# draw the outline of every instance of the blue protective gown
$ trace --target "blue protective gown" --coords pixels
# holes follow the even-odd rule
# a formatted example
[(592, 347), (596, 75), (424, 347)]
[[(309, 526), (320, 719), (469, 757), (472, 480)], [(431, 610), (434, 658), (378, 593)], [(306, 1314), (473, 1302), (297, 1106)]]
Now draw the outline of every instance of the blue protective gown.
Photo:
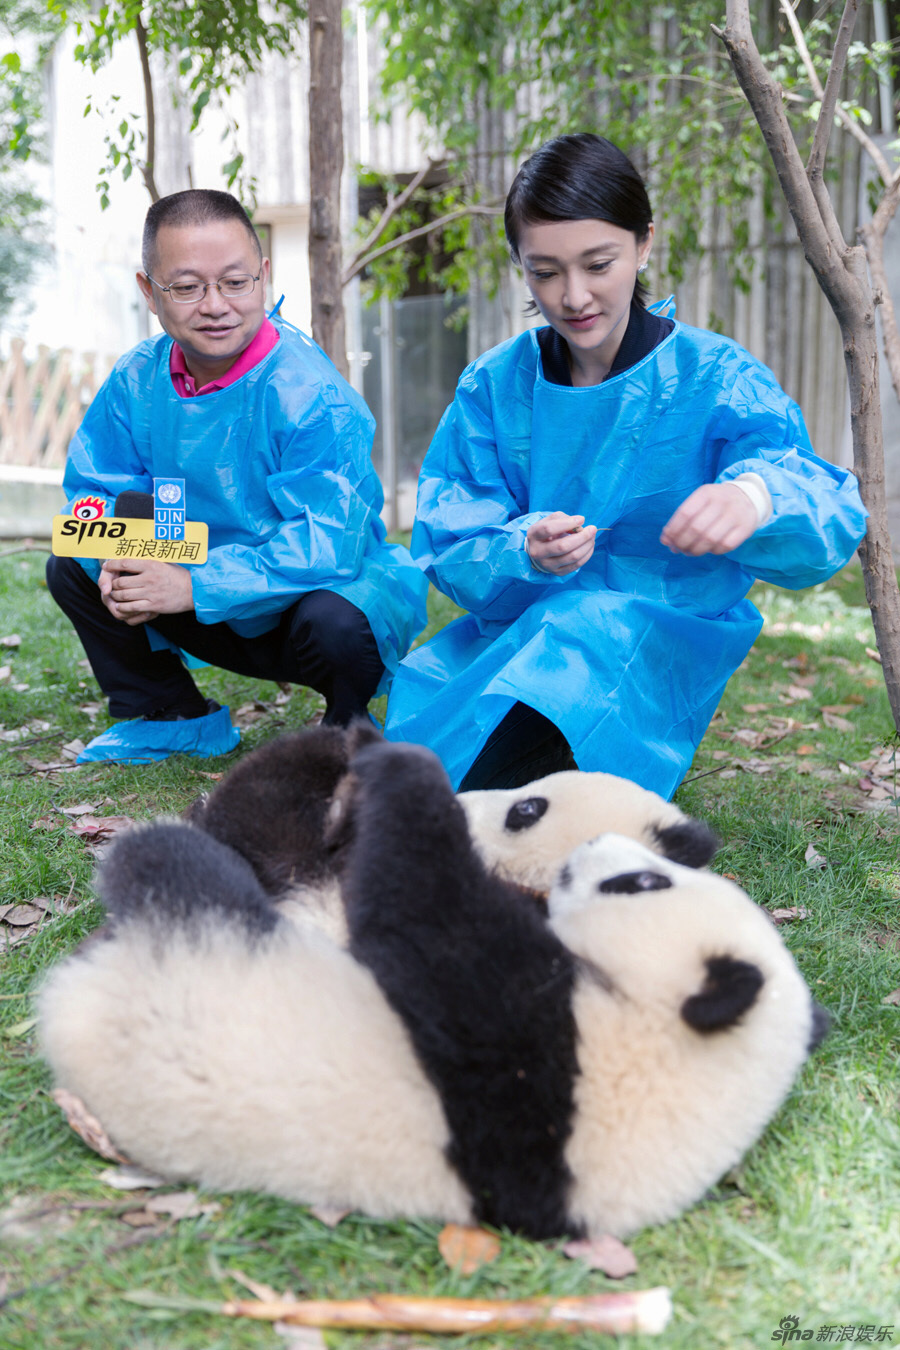
[[(184, 477), (188, 519), (208, 523), (209, 561), (191, 569), (195, 612), (202, 623), (226, 622), (242, 636), (254, 637), (277, 625), (281, 614), (304, 592), (320, 589), (338, 593), (366, 613), (387, 671), (379, 692), (425, 621), (426, 579), (405, 548), (387, 543), (380, 515), (384, 495), (370, 458), (374, 421), (368, 409), (321, 350), (300, 331), (276, 319), (280, 339), (262, 361), (234, 383), (206, 395), (184, 399), (175, 392), (168, 368), (172, 340), (163, 334), (143, 342), (120, 360), (95, 398), (69, 448), (64, 485), (69, 502), (86, 494), (105, 497), (110, 513), (115, 496), (127, 489), (152, 493), (152, 477)], [(97, 576), (100, 563), (86, 565)]]
[[(784, 394), (767, 368), (727, 338), (676, 323), (673, 331), (640, 363), (595, 387), (567, 387), (545, 380), (534, 330), (490, 350), (465, 370), (424, 462), (411, 549), (437, 587), (469, 612), (405, 658), (393, 683), (386, 731), (391, 739), (421, 742), (436, 750), (457, 785), (494, 728), (517, 700), (539, 710), (562, 730), (581, 769), (614, 772), (670, 797), (685, 773), (730, 677), (752, 645), (763, 621), (745, 595), (756, 577), (792, 589), (822, 582), (851, 557), (864, 531), (865, 515), (854, 476), (814, 456), (799, 408)], [(764, 478), (774, 505), (771, 519), (729, 555), (676, 555), (659, 542), (663, 527), (680, 504), (702, 483), (726, 482), (748, 471)], [(580, 515), (599, 527), (593, 558), (574, 574), (556, 578), (534, 570), (523, 546), (528, 526), (552, 510)]]

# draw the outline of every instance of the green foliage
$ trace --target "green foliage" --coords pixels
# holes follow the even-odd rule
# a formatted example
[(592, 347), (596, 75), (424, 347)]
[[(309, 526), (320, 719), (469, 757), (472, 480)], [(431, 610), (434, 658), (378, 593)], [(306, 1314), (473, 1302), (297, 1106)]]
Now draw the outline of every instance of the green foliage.
[[(478, 146), (480, 114), (509, 114), (506, 153), (520, 159), (550, 137), (570, 131), (596, 130), (624, 148), (647, 175), (656, 212), (665, 218), (668, 276), (678, 282), (689, 259), (700, 251), (700, 202), (713, 203), (729, 234), (737, 285), (749, 285), (747, 206), (763, 185), (764, 200), (771, 202), (773, 173), (757, 125), (733, 77), (727, 57), (710, 25), (724, 26), (723, 0), (677, 0), (665, 5), (639, 7), (610, 0), (369, 0), (370, 9), (387, 25), (383, 87), (388, 102), (402, 96), (426, 119), (472, 188), (483, 174), (471, 154)], [(818, 108), (790, 33), (782, 19), (764, 59), (784, 87), (801, 142), (810, 136)], [(885, 44), (870, 47), (855, 45), (849, 69), (852, 92), (843, 106), (863, 122), (879, 69), (891, 56)], [(813, 59), (824, 81), (841, 6), (829, 3), (819, 9), (806, 30)]]
[[(467, 214), (469, 207), (484, 204), (484, 195), (477, 186), (472, 190), (464, 182), (453, 182), (437, 189), (419, 188), (387, 224), (372, 247), (378, 249), (433, 221), (434, 233), (400, 245), (367, 263), (362, 295), (368, 304), (383, 295), (393, 299), (403, 297), (413, 277), (452, 296), (467, 293), (474, 270), (480, 270), (491, 294), (506, 254), (500, 217)], [(401, 194), (404, 185), (386, 176), (369, 173), (361, 176), (364, 184), (381, 186), (389, 197)], [(359, 219), (355, 232), (357, 247), (370, 235), (382, 213), (377, 207)], [(451, 322), (459, 323), (465, 320), (464, 308), (456, 307)]]
[(51, 48), (60, 28), (43, 3), (26, 0), (0, 0), (0, 44), (14, 41), (28, 48), (28, 59), (18, 50), (7, 50), (0, 58), (0, 322), (27, 290), (35, 269), (48, 254), (43, 239), (45, 203), (22, 172), (22, 162), (32, 156), (40, 160), (45, 153), (43, 72)]
[[(252, 198), (254, 182), (242, 174), (243, 158), (235, 143), (239, 125), (223, 106), (223, 99), (251, 73), (259, 71), (267, 53), (292, 54), (298, 25), (307, 16), (304, 0), (275, 0), (265, 7), (255, 0), (161, 0), (146, 5), (137, 0), (105, 0), (98, 6), (89, 6), (78, 0), (45, 0), (47, 10), (61, 27), (73, 26), (80, 40), (75, 48), (75, 58), (95, 73), (108, 62), (120, 43), (136, 41), (150, 54), (165, 54), (182, 83), (177, 97), (184, 97), (190, 105), (192, 131), (196, 130), (207, 107), (213, 105), (225, 112), (230, 159), (222, 166), (230, 187), (237, 183), (239, 194)], [(105, 133), (106, 159), (97, 183), (102, 208), (108, 205), (111, 175), (118, 171), (126, 180), (136, 169), (152, 179), (152, 164), (147, 164), (149, 111), (145, 90), (143, 104), (130, 106), (119, 93), (108, 104), (98, 105), (90, 95), (84, 112), (101, 114), (109, 128)]]

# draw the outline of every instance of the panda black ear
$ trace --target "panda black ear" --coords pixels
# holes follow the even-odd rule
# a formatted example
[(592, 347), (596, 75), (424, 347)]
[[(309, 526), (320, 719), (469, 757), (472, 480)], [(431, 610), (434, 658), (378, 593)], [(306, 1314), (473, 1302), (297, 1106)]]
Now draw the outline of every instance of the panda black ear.
[(657, 827), (654, 832), (660, 850), (663, 856), (676, 863), (693, 868), (700, 868), (709, 863), (719, 848), (719, 839), (708, 825), (698, 820), (688, 818), (666, 827)]
[(366, 746), (383, 740), (382, 732), (367, 718), (359, 717), (353, 720), (347, 729), (346, 738), (348, 760), (352, 760), (353, 756)]
[(709, 958), (706, 963), (706, 978), (700, 991), (685, 1000), (681, 1008), (681, 1015), (687, 1024), (700, 1033), (714, 1032), (733, 1026), (753, 1006), (764, 983), (763, 974), (756, 965), (727, 956)]

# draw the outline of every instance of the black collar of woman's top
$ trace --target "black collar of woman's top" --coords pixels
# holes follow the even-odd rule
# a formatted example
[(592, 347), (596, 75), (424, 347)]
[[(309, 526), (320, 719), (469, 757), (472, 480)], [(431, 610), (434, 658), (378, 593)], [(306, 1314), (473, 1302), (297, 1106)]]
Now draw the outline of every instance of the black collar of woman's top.
[[(674, 328), (674, 321), (651, 313), (632, 302), (628, 325), (607, 378), (620, 374), (643, 360)], [(564, 338), (551, 327), (538, 329), (537, 334), (544, 376), (549, 382), (572, 387), (567, 345)]]

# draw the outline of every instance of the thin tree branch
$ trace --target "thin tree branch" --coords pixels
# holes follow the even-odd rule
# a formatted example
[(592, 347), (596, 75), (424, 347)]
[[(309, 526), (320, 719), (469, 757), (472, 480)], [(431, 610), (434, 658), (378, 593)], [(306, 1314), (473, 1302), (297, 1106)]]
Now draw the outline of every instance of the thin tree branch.
[(823, 176), (827, 154), (827, 148), (833, 125), (840, 89), (858, 9), (858, 0), (847, 0), (839, 26), (822, 100), (811, 152), (807, 165), (807, 174), (811, 179)]
[[(796, 48), (806, 69), (812, 87), (820, 102), (820, 112), (815, 131), (813, 148), (806, 166), (806, 174), (817, 203), (824, 226), (835, 245), (840, 248), (843, 238), (830, 195), (824, 182), (824, 166), (840, 81), (832, 82), (830, 69), (828, 80), (830, 90), (829, 99), (832, 105), (827, 118), (825, 91), (819, 79), (801, 29), (789, 0), (780, 0), (781, 7), (788, 21)], [(848, 5), (855, 1), (847, 0)]]
[[(834, 112), (847, 132), (855, 138), (874, 162), (885, 185), (889, 186), (894, 176), (886, 159), (877, 145), (841, 105), (836, 105)], [(780, 0), (781, 7), (790, 25), (797, 49), (805, 68), (814, 92), (819, 99), (824, 99), (824, 90), (813, 63), (802, 32), (797, 21), (789, 0)]]
[(846, 265), (847, 245), (839, 233), (835, 239), (824, 224), (819, 205), (807, 176), (785, 112), (780, 88), (763, 63), (753, 37), (747, 0), (727, 0), (727, 22), (725, 30), (714, 29), (727, 50), (737, 77), (763, 134), (786, 201), (804, 246), (807, 257), (825, 294), (833, 294), (844, 313), (849, 312), (856, 297), (856, 287)]
[(147, 133), (145, 162), (141, 167), (142, 175), (152, 202), (157, 202), (161, 197), (155, 181), (155, 111), (153, 85), (150, 65), (146, 31), (138, 13), (135, 20), (135, 29), (139, 50), (144, 89)]
[(452, 221), (468, 215), (493, 216), (501, 216), (503, 208), (499, 206), (469, 205), (457, 209), (380, 246), (364, 257), (357, 255), (352, 263), (343, 273), (342, 284), (346, 285), (351, 279), (377, 258), (414, 240), (433, 233)]
[[(384, 232), (391, 219), (403, 208), (431, 170), (440, 162), (429, 158), (427, 164), (419, 170), (411, 181), (399, 196), (389, 198), (385, 209), (380, 216), (373, 229), (348, 262), (345, 272), (351, 268), (373, 247)], [(346, 284), (346, 275), (343, 283)]]
[(38, 552), (51, 553), (52, 549), (50, 544), (24, 543), (20, 545), (6, 550), (0, 551), (0, 558), (3, 558), (18, 554), (29, 552)]
[(882, 345), (895, 394), (900, 401), (900, 331), (884, 265), (884, 239), (887, 228), (896, 213), (900, 197), (900, 181), (896, 177), (890, 188), (884, 193), (872, 220), (860, 227), (858, 233), (864, 245), (874, 288), (881, 295)]

